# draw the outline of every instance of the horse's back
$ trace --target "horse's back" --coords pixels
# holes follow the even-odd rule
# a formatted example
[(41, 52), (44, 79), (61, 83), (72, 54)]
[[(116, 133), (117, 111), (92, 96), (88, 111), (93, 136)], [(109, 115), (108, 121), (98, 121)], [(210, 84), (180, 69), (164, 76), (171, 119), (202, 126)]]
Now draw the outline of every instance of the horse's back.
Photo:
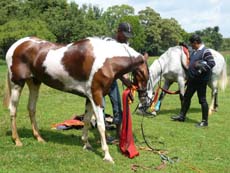
[(16, 83), (23, 85), (26, 79), (30, 78), (33, 70), (30, 68), (36, 63), (34, 62), (39, 59), (36, 58), (41, 54), (38, 53), (47, 53), (48, 49), (47, 51), (43, 51), (43, 48), (47, 49), (48, 48), (53, 46), (53, 44), (35, 37), (26, 37), (17, 41), (11, 46), (7, 52), (6, 56), (6, 60), (8, 68), (9, 73), (12, 80)]
[(12, 61), (12, 59), (15, 49), (17, 49), (17, 47), (21, 45), (23, 43), (31, 39), (28, 37), (24, 37), (26, 38), (23, 38), (19, 40), (14, 43), (13, 42), (13, 46), (12, 44), (11, 46), (8, 50), (6, 54), (6, 58), (5, 56), (6, 60), (7, 63), (9, 67), (10, 65), (11, 67)]

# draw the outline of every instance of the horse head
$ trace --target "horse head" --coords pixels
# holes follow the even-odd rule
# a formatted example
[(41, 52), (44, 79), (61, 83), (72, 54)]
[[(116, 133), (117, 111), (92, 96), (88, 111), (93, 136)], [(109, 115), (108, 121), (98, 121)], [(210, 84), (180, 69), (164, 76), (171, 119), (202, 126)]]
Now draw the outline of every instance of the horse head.
[(137, 88), (138, 96), (140, 101), (143, 106), (148, 106), (149, 103), (149, 99), (147, 95), (147, 88), (149, 77), (149, 69), (147, 63), (148, 55), (146, 52), (143, 57), (143, 61), (140, 65), (136, 66), (132, 72), (133, 79), (132, 81), (132, 85), (133, 85)]

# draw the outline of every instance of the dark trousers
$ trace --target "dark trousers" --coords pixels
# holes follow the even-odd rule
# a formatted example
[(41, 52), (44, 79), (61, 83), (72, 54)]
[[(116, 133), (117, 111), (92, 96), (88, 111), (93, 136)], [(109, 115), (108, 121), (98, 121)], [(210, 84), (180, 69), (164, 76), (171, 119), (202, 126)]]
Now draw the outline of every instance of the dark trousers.
[(192, 97), (193, 96), (196, 91), (199, 100), (200, 105), (201, 103), (202, 115), (202, 121), (208, 121), (208, 106), (207, 102), (206, 97), (207, 81), (195, 80), (189, 79), (187, 83), (187, 88), (185, 92), (184, 99), (182, 105), (181, 111), (180, 114), (185, 117), (188, 110), (190, 106)]
[(109, 95), (113, 110), (113, 112), (114, 120), (113, 118), (114, 124), (121, 124), (122, 118), (122, 111), (121, 102), (119, 90), (118, 85), (116, 80), (112, 83), (109, 94), (107, 95)]

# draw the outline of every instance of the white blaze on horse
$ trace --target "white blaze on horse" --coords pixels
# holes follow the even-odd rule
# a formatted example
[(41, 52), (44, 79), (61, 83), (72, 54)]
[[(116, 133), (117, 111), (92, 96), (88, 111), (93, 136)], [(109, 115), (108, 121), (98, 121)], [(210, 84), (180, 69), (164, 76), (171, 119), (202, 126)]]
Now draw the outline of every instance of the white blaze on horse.
[[(163, 92), (161, 94), (158, 101), (155, 106), (155, 111), (159, 111), (163, 99), (165, 95), (172, 83), (177, 82), (179, 90), (180, 95), (180, 99), (182, 102), (185, 91), (186, 74), (188, 59), (188, 57), (184, 51), (183, 46), (175, 46), (170, 48), (163, 54), (157, 59), (153, 62), (149, 69), (150, 73), (150, 77), (148, 85), (148, 97), (153, 98), (155, 88), (158, 82), (163, 78), (164, 78)], [(212, 94), (212, 100), (209, 109), (209, 114), (217, 110), (218, 104), (217, 100), (218, 92), (218, 82), (222, 90), (226, 89), (227, 81), (227, 68), (225, 60), (223, 56), (218, 52), (212, 49), (210, 49), (213, 56), (216, 64), (212, 70), (212, 74), (208, 84), (212, 91), (211, 96)], [(153, 111), (154, 115), (156, 113)], [(140, 105), (139, 107), (141, 107), (141, 103)]]
[(23, 145), (17, 132), (16, 121), (17, 108), (21, 91), (26, 83), (29, 89), (29, 94), (28, 109), (34, 135), (38, 141), (44, 142), (39, 132), (35, 118), (36, 106), (40, 84), (43, 83), (53, 88), (63, 91), (79, 95), (87, 98), (86, 107), (86, 113), (84, 119), (85, 127), (84, 125), (82, 139), (86, 149), (91, 147), (88, 141), (88, 131), (92, 115), (95, 114), (97, 121), (97, 125), (101, 138), (101, 142), (102, 148), (105, 153), (104, 160), (114, 162), (110, 155), (105, 136), (105, 127), (103, 109), (103, 98), (109, 91), (111, 85), (114, 80), (120, 77), (125, 73), (132, 72), (134, 80), (131, 82), (138, 88), (139, 100), (145, 105), (147, 101), (146, 97), (147, 83), (149, 76), (148, 67), (146, 62), (148, 55), (142, 55), (127, 45), (119, 43), (113, 40), (107, 41), (97, 38), (89, 38), (66, 45), (62, 45), (50, 42), (34, 37), (28, 37), (19, 40), (11, 46), (6, 55), (6, 60), (8, 68), (8, 76), (7, 81), (8, 91), (5, 98), (5, 105), (9, 105), (12, 129), (12, 137), (17, 147)]

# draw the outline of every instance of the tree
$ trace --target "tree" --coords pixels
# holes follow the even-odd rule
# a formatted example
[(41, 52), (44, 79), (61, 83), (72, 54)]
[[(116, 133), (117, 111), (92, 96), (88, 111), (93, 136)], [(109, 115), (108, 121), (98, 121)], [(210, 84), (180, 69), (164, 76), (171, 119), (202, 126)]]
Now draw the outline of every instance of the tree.
[(56, 37), (47, 29), (46, 24), (46, 23), (38, 19), (32, 19), (34, 20), (29, 19), (25, 19), (23, 20), (12, 20), (8, 22), (3, 25), (0, 25), (0, 43), (2, 54), (1, 56), (4, 56), (6, 52), (13, 43), (17, 40), (24, 37), (29, 36), (35, 36), (52, 41), (56, 41)]
[(80, 8), (82, 16), (81, 17), (81, 21), (73, 27), (74, 31), (75, 38), (81, 39), (84, 38), (91, 36), (101, 36), (105, 35), (106, 31), (106, 25), (104, 25), (102, 18), (102, 9), (101, 9), (96, 6), (88, 5), (89, 6), (83, 5), (81, 9)]
[(170, 18), (172, 19), (162, 19), (160, 23), (161, 33), (160, 31), (161, 41), (159, 53), (161, 54), (167, 50), (168, 48), (173, 46), (178, 45), (179, 42), (183, 42), (184, 40), (184, 36), (186, 32), (185, 32), (174, 18)]
[(214, 48), (212, 49), (218, 50), (220, 49), (223, 41), (223, 37), (219, 32), (219, 28), (220, 27), (216, 26), (212, 28), (211, 27), (207, 27), (207, 28), (203, 30), (195, 31), (195, 33), (201, 36), (203, 41), (207, 47)]
[(161, 19), (160, 14), (156, 12), (152, 9), (149, 7), (148, 6), (145, 10), (139, 11), (139, 14), (140, 22), (142, 25), (143, 26), (146, 38), (144, 45), (145, 48), (147, 52), (151, 55), (155, 55), (159, 54), (160, 47), (161, 41), (161, 27), (160, 29)]
[(223, 51), (227, 51), (228, 50), (229, 52), (230, 48), (230, 38), (224, 38), (223, 41), (223, 45), (222, 43), (221, 50)]
[(16, 18), (19, 14), (20, 13), (22, 8), (21, 9), (20, 2), (16, 0), (0, 0), (0, 25), (1, 25), (12, 19)]
[(104, 21), (104, 24), (107, 28), (108, 29), (106, 35), (113, 35), (116, 31), (118, 25), (122, 19), (127, 16), (134, 16), (134, 8), (128, 5), (115, 5), (110, 7), (104, 12), (102, 16), (102, 20)]

